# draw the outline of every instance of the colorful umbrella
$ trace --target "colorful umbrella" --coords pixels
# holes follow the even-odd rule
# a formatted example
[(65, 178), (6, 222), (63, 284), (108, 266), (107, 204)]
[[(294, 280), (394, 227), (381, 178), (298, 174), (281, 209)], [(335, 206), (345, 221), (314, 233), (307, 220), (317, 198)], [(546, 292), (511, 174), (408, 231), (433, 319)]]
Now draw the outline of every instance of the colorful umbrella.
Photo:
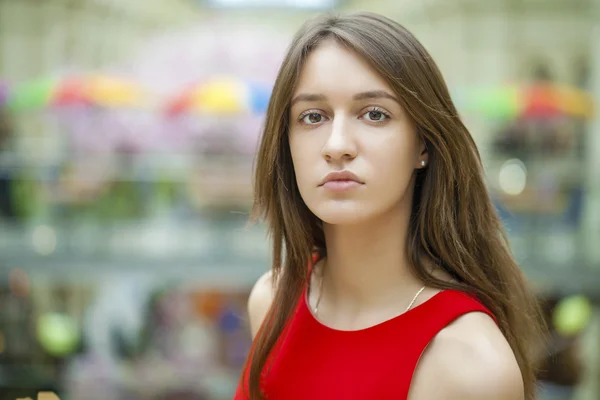
[(126, 80), (108, 76), (97, 75), (87, 77), (84, 82), (84, 91), (88, 97), (94, 101), (97, 105), (110, 108), (117, 107), (136, 107), (150, 104), (148, 94), (144, 89), (137, 84)]
[(22, 111), (35, 110), (50, 107), (57, 107), (73, 105), (93, 105), (106, 108), (123, 107), (139, 107), (149, 103), (148, 93), (140, 86), (135, 83), (119, 78), (101, 75), (84, 75), (62, 78), (42, 78), (26, 82), (14, 87), (8, 98), (7, 104), (8, 108), (14, 111)]
[(270, 90), (267, 86), (230, 77), (215, 77), (186, 91), (167, 104), (167, 115), (174, 116), (183, 113), (193, 113), (214, 115), (231, 114), (261, 114), (265, 112), (270, 98)]
[(74, 78), (68, 78), (60, 83), (57, 82), (55, 88), (53, 88), (53, 92), (51, 102), (54, 105), (60, 106), (80, 104), (89, 104), (90, 100), (85, 92), (85, 85), (80, 79)]
[(42, 108), (50, 104), (57, 84), (56, 80), (52, 78), (42, 78), (30, 81), (14, 86), (7, 100), (7, 107), (13, 111), (22, 111)]
[(468, 89), (464, 91), (458, 91), (456, 97), (458, 107), (464, 111), (480, 114), (488, 118), (497, 119), (532, 118), (549, 118), (563, 116), (567, 116), (583, 118), (591, 118), (594, 113), (594, 101), (590, 94), (582, 90), (567, 86), (544, 83), (521, 86), (511, 85)]

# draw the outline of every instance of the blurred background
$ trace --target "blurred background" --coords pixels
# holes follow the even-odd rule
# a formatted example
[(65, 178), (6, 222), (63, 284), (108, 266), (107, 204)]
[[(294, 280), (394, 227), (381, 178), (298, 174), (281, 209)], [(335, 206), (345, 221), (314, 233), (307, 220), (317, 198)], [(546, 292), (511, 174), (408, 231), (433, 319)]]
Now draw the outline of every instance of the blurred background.
[(600, 0), (0, 0), (0, 400), (34, 396), (39, 391), (55, 391), (63, 399), (212, 399), (231, 399), (250, 343), (245, 304), (253, 283), (269, 266), (269, 250), (263, 226), (247, 226), (253, 156), (274, 77), (291, 36), (306, 18), (325, 10), (379, 12), (404, 24), (425, 44), (444, 73), (456, 104), (481, 149), (493, 198), (506, 225), (516, 258), (535, 287), (553, 332), (548, 341), (538, 344), (543, 363), (541, 399), (600, 399), (600, 120), (593, 115), (600, 96)]

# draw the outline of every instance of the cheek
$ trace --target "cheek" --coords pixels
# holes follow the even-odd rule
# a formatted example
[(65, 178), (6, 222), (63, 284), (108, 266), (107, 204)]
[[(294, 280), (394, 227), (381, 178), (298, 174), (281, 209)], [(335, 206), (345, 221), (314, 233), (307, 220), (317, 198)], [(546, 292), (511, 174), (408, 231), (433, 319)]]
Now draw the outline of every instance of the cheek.
[(295, 175), (298, 186), (300, 189), (307, 184), (310, 177), (310, 171), (311, 165), (314, 165), (314, 160), (311, 159), (311, 151), (304, 146), (301, 140), (290, 138), (290, 151)]
[(386, 141), (375, 148), (371, 148), (370, 157), (372, 171), (376, 173), (371, 177), (379, 195), (396, 197), (400, 194), (406, 191), (407, 187), (410, 183), (413, 175), (416, 161), (416, 151), (414, 145), (411, 140), (402, 140), (402, 138), (394, 137)]
[(383, 173), (392, 173), (396, 174), (403, 173), (412, 173), (416, 162), (417, 150), (415, 145), (412, 140), (401, 135), (391, 135), (385, 140), (379, 141), (375, 146), (371, 146), (370, 157), (377, 165), (377, 169)]

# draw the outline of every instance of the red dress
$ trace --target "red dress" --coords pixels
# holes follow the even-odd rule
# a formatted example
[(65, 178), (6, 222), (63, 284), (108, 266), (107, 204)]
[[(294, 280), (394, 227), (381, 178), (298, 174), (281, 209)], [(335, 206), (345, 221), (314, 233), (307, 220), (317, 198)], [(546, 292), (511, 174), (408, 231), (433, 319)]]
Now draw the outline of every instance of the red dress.
[[(316, 319), (309, 308), (305, 290), (293, 317), (279, 340), (268, 364), (272, 367), (260, 386), (267, 400), (357, 400), (406, 399), (415, 368), (423, 351), (436, 334), (458, 317), (471, 312), (483, 312), (494, 318), (490, 311), (472, 296), (455, 290), (447, 290), (440, 292), (425, 302), (396, 317), (374, 326), (356, 331), (340, 331), (325, 326)], [(247, 400), (239, 387), (234, 400)]]

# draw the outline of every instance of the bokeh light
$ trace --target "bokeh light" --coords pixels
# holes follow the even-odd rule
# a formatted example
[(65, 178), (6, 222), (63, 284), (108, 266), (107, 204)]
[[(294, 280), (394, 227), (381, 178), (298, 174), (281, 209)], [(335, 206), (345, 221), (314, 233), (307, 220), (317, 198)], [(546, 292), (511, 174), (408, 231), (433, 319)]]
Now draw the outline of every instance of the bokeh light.
[(56, 232), (52, 227), (48, 226), (39, 226), (34, 229), (32, 236), (32, 242), (34, 249), (38, 254), (46, 256), (51, 254), (55, 252), (57, 245), (57, 236)]
[(498, 176), (498, 182), (499, 186), (506, 194), (513, 195), (520, 195), (524, 190), (527, 183), (527, 170), (523, 162), (517, 159), (512, 159), (505, 162), (500, 169)]

